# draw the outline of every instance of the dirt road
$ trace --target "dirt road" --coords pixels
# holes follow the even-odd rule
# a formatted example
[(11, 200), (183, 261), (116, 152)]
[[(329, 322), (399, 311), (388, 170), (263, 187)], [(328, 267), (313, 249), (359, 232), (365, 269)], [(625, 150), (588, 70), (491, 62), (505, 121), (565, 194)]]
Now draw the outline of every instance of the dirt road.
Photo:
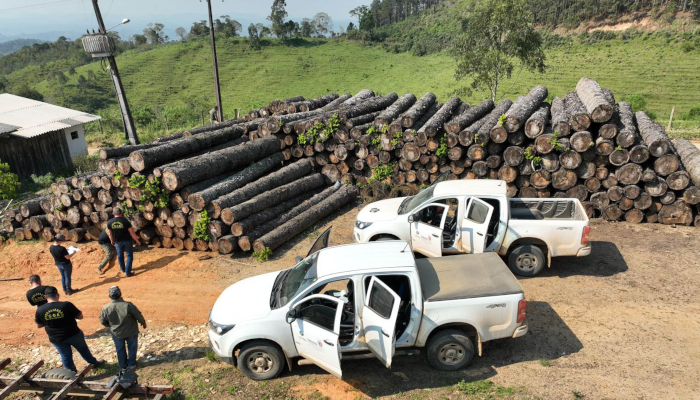
[[(93, 271), (102, 254), (96, 244), (83, 244), (84, 252), (75, 258), (74, 286), (84, 289), (69, 299), (85, 312), (86, 320), (79, 323), (86, 334), (92, 334), (89, 344), (110, 359), (114, 358), (108, 339), (94, 333), (99, 327), (95, 319), (111, 285), (119, 284), (127, 299), (136, 303), (151, 322), (142, 339), (142, 359), (141, 378), (154, 383), (174, 382), (181, 390), (180, 398), (218, 399), (225, 398), (326, 398), (334, 399), (381, 398), (464, 398), (469, 393), (500, 393), (503, 398), (532, 398), (643, 399), (700, 398), (700, 383), (696, 377), (700, 367), (700, 302), (697, 298), (700, 281), (700, 231), (696, 228), (593, 222), (593, 253), (588, 258), (556, 258), (551, 268), (536, 278), (519, 280), (527, 295), (530, 333), (522, 338), (485, 344), (484, 356), (475, 360), (469, 368), (452, 374), (433, 371), (423, 357), (396, 358), (390, 371), (373, 361), (345, 362), (342, 382), (313, 366), (298, 367), (274, 381), (259, 384), (246, 379), (235, 369), (206, 359), (206, 321), (209, 309), (224, 287), (250, 276), (291, 266), (296, 255), (302, 255), (323, 226), (277, 251), (271, 260), (261, 263), (246, 257), (215, 257), (200, 262), (201, 253), (183, 253), (163, 249), (138, 252), (134, 278), (115, 277), (116, 266), (102, 278)], [(0, 356), (22, 357), (23, 363), (42, 357), (56, 357), (43, 332), (33, 327), (32, 310), (23, 298), (27, 282), (0, 282)], [(4, 245), (0, 251), (0, 277), (27, 276), (31, 273), (41, 273), (49, 284), (59, 285), (58, 274), (43, 243)], [(349, 243), (351, 225), (358, 209), (350, 209), (321, 225), (334, 225), (332, 244)], [(480, 392), (469, 385), (483, 385), (487, 392)], [(484, 378), (499, 386), (489, 387)]]

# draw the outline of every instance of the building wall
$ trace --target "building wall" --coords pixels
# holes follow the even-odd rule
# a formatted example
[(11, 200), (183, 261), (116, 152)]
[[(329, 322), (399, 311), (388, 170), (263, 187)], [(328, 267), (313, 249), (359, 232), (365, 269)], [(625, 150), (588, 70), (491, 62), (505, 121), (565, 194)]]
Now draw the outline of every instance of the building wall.
[[(73, 157), (85, 155), (88, 153), (84, 129), (84, 125), (80, 125), (65, 129), (64, 132), (70, 153), (70, 156)], [(77, 137), (74, 140), (73, 137)]]
[(73, 168), (71, 156), (67, 140), (64, 132), (61, 130), (44, 134), (28, 139), (12, 137), (5, 139), (0, 139), (0, 160), (4, 163), (8, 163), (12, 172), (18, 174), (21, 179), (28, 179), (33, 174), (39, 176), (62, 169)]

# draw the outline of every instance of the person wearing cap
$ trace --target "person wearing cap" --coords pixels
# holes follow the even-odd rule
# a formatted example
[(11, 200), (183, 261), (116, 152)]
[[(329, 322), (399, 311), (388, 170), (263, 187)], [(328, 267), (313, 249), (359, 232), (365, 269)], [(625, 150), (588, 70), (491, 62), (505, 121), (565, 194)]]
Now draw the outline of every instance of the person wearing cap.
[(50, 252), (61, 275), (62, 288), (66, 295), (71, 295), (79, 290), (77, 289), (73, 289), (71, 283), (72, 268), (73, 268), (72, 264), (70, 260), (75, 254), (69, 254), (67, 249), (62, 244), (66, 239), (63, 234), (57, 234), (55, 237), (55, 242), (50, 247)]
[(116, 254), (115, 247), (111, 244), (111, 240), (107, 231), (108, 230), (103, 230), (99, 236), (98, 243), (102, 248), (105, 253), (105, 256), (97, 268), (97, 272), (100, 274), (104, 274), (103, 268), (115, 258)]
[(34, 274), (30, 276), (29, 281), (31, 285), (31, 289), (26, 292), (26, 297), (30, 305), (38, 307), (47, 303), (44, 292), (47, 286), (43, 286), (41, 280), (39, 276)]
[(50, 286), (45, 289), (44, 293), (47, 303), (38, 307), (35, 314), (35, 321), (38, 328), (44, 328), (51, 342), (60, 354), (63, 365), (66, 369), (77, 372), (72, 355), (72, 348), (75, 348), (87, 364), (99, 365), (103, 363), (97, 360), (91, 353), (84, 336), (83, 332), (78, 328), (77, 321), (83, 319), (83, 315), (81, 311), (74, 306), (71, 302), (61, 302), (57, 289), (54, 287)]
[[(107, 222), (107, 229), (111, 244), (116, 248), (117, 257), (121, 271), (125, 273), (127, 277), (133, 276), (132, 270), (133, 252), (133, 241), (140, 245), (140, 241), (138, 237), (135, 233), (128, 219), (124, 218), (122, 210), (117, 207), (113, 209), (114, 217)], [(126, 254), (126, 264), (124, 259)]]
[(142, 314), (133, 303), (123, 300), (121, 291), (118, 286), (112, 286), (109, 290), (109, 295), (111, 302), (105, 305), (102, 309), (99, 318), (101, 324), (110, 330), (116, 349), (118, 362), (120, 369), (124, 370), (135, 367), (138, 345), (139, 323), (145, 330), (147, 326), (146, 322)]

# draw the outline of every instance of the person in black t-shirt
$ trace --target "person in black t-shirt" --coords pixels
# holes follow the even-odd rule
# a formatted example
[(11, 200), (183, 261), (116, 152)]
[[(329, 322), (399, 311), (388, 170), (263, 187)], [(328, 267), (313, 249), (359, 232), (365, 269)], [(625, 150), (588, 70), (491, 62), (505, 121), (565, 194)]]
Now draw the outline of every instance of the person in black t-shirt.
[(97, 268), (97, 273), (104, 274), (103, 268), (112, 260), (113, 260), (116, 254), (114, 246), (111, 244), (111, 240), (106, 230), (101, 232), (101, 233), (98, 239), (98, 243), (102, 248), (106, 255)]
[(67, 250), (62, 244), (65, 240), (65, 236), (61, 234), (56, 234), (54, 244), (50, 246), (50, 252), (55, 261), (55, 264), (60, 271), (62, 285), (65, 295), (71, 295), (79, 290), (73, 289), (71, 285), (72, 265), (70, 260), (75, 253), (72, 255), (68, 254)]
[[(135, 233), (128, 219), (124, 218), (122, 210), (118, 208), (113, 208), (114, 217), (107, 222), (107, 229), (111, 242), (111, 244), (115, 246), (118, 260), (121, 271), (125, 273), (127, 277), (133, 276), (132, 270), (133, 252), (133, 241), (140, 245), (140, 241), (138, 237)], [(124, 259), (126, 253), (126, 264)]]
[(31, 289), (27, 291), (26, 296), (29, 303), (33, 306), (40, 306), (46, 304), (47, 302), (45, 298), (44, 292), (47, 287), (42, 285), (40, 277), (37, 275), (30, 275), (29, 281), (31, 285)]
[(64, 368), (77, 372), (72, 355), (72, 348), (75, 348), (86, 362), (90, 364), (97, 365), (102, 364), (91, 353), (86, 343), (83, 332), (78, 328), (76, 320), (81, 320), (83, 317), (82, 312), (75, 307), (72, 303), (59, 301), (59, 295), (56, 288), (51, 286), (46, 288), (45, 293), (47, 303), (38, 307), (35, 316), (35, 321), (38, 328), (44, 328), (51, 342), (60, 354)]

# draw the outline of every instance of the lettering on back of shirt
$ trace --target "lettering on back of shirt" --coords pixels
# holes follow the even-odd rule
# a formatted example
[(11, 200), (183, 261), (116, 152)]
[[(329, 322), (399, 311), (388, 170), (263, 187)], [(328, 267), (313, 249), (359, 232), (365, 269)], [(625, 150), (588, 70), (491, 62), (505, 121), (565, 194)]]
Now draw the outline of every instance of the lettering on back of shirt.
[(55, 320), (65, 318), (65, 316), (62, 310), (53, 308), (55, 309), (51, 309), (46, 312), (44, 317), (46, 321)]
[(42, 293), (36, 293), (32, 295), (31, 300), (34, 303), (38, 303), (46, 300), (44, 294)]
[(123, 229), (124, 227), (124, 225), (120, 222), (117, 221), (117, 222), (112, 223), (111, 228), (112, 229)]

